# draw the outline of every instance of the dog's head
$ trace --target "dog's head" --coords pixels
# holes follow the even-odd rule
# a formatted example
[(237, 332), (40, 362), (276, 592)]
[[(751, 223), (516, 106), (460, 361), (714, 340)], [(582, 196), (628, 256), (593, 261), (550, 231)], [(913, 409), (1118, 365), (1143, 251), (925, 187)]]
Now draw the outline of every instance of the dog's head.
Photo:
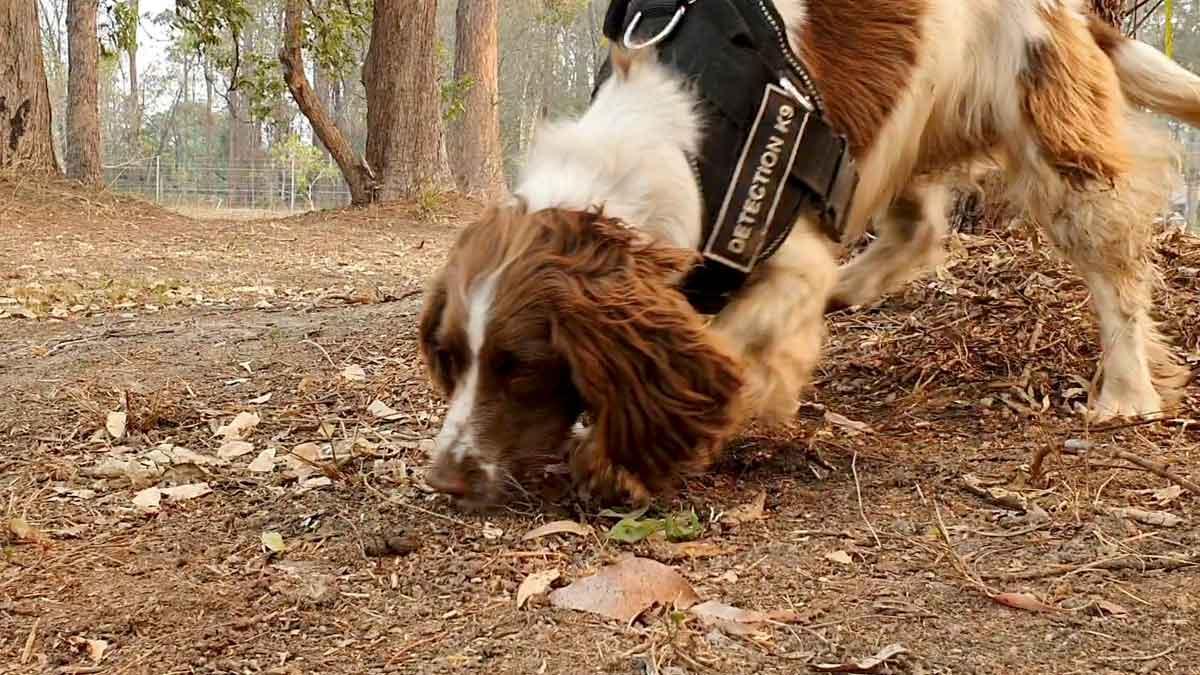
[(576, 450), (573, 465), (601, 470), (652, 491), (669, 485), (682, 471), (704, 466), (735, 422), (741, 378), (734, 360), (713, 342), (700, 317), (674, 287), (695, 259), (691, 252), (660, 246), (619, 222), (596, 213), (554, 209), (528, 213), (519, 206), (491, 210), (464, 231), (428, 293), (420, 324), (421, 347), (431, 378), (450, 400), (428, 478), (430, 485), (473, 506), (497, 503), (534, 471), (564, 460), (563, 449), (579, 416), (587, 410), (592, 422), (587, 441)]

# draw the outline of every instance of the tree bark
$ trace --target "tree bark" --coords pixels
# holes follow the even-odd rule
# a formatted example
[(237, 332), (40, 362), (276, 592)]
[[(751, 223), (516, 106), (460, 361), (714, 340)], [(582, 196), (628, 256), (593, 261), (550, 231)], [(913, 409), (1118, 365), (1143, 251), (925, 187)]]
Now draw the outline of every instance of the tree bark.
[[(137, 149), (140, 145), (142, 110), (139, 81), (137, 54), (138, 50), (136, 28), (133, 37), (127, 48), (128, 71), (129, 77), (129, 97), (127, 101), (127, 138), (129, 145), (129, 151), (132, 156), (139, 155)], [(129, 0), (135, 16), (138, 11), (138, 0)], [(185, 76), (184, 83), (185, 89), (187, 80), (187, 68), (184, 72)]]
[(459, 0), (456, 12), (456, 48), (454, 68), (455, 82), (468, 83), (462, 112), (448, 127), (448, 148), (451, 165), (458, 188), (469, 194), (490, 197), (499, 195), (505, 190), (499, 120), (498, 0)]
[(385, 200), (415, 197), (423, 191), (449, 188), (452, 180), (441, 149), (443, 145), (436, 42), (436, 0), (376, 0), (372, 24), (372, 36), (364, 66), (363, 77), (367, 95), (367, 162), (379, 180), (378, 199)]
[(57, 172), (57, 165), (52, 136), (51, 106), (45, 69), (36, 0), (2, 0), (0, 4), (0, 34), (5, 36), (0, 42), (0, 169), (13, 169), (41, 173)]
[(302, 0), (287, 0), (285, 8), (285, 21), (284, 44), (279, 53), (285, 81), (300, 111), (309, 121), (315, 133), (337, 164), (350, 190), (352, 204), (363, 205), (373, 201), (374, 191), (374, 178), (362, 159), (357, 156), (349, 142), (336, 125), (328, 110), (312, 90), (305, 74), (302, 51), (303, 13)]
[(98, 0), (68, 0), (68, 70), (67, 134), (65, 146), (67, 176), (87, 184), (98, 184), (101, 180), (99, 111), (98, 106), (98, 71), (99, 47), (97, 33), (97, 20)]

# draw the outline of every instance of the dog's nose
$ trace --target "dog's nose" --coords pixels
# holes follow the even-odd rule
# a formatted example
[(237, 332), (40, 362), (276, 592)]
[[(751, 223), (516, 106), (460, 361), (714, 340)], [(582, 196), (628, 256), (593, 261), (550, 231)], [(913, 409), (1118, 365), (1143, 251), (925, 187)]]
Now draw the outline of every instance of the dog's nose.
[(466, 496), (469, 488), (463, 473), (447, 463), (438, 462), (425, 478), (428, 485), (439, 492), (460, 498)]

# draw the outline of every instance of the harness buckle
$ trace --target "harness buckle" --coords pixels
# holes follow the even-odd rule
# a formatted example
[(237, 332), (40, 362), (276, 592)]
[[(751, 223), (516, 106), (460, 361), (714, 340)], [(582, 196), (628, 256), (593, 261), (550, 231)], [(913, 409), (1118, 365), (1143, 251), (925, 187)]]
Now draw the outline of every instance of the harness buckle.
[(631, 20), (624, 34), (622, 42), (627, 49), (638, 50), (655, 45), (665, 39), (678, 25), (682, 19), (688, 5), (693, 4), (690, 2), (680, 5), (667, 25), (660, 31), (645, 42), (633, 43), (633, 34), (642, 17), (642, 12), (638, 11)]

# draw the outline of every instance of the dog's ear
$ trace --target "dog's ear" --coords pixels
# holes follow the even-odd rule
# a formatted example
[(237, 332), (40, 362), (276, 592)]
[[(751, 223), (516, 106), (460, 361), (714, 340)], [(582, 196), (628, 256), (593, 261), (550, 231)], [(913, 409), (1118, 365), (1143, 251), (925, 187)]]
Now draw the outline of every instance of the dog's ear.
[(594, 420), (587, 441), (575, 450), (571, 461), (575, 476), (599, 496), (644, 499), (652, 492), (672, 486), (682, 473), (703, 469), (711, 463), (740, 418), (741, 373), (737, 362), (716, 340), (673, 283), (696, 261), (694, 252), (659, 246), (614, 222), (586, 214), (578, 214), (588, 223), (576, 229), (567, 268), (557, 278), (554, 342), (569, 363), (573, 381)]
[(447, 287), (444, 270), (436, 276), (426, 289), (424, 301), (419, 322), (419, 345), (424, 363), (431, 379), (440, 390), (447, 396), (451, 394), (453, 389), (453, 374), (441, 355), (438, 331), (440, 330), (447, 302)]

